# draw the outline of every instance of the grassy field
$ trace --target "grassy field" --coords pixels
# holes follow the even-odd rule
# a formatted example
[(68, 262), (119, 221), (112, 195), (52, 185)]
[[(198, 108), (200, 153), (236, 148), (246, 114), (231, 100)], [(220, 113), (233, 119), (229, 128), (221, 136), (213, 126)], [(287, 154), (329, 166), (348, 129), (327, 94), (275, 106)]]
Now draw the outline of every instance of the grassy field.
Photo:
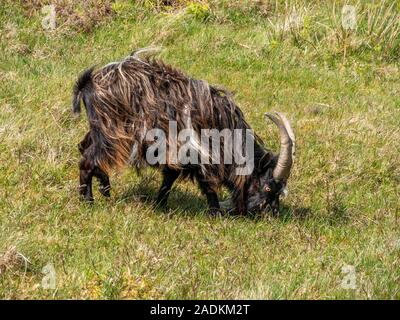
[[(189, 298), (298, 299), (400, 299), (400, 77), (398, 60), (400, 53), (399, 14), (400, 2), (357, 2), (357, 30), (343, 30), (340, 15), (343, 2), (323, 1), (302, 2), (274, 1), (224, 1), (176, 3), (168, 8), (155, 1), (128, 2), (92, 1), (98, 9), (87, 10), (81, 5), (57, 7), (57, 29), (43, 30), (41, 6), (50, 1), (23, 1), (2, 1), (0, 15), (0, 299), (78, 298), (105, 299)], [(193, 76), (232, 90), (249, 123), (271, 149), (278, 150), (278, 135), (274, 126), (262, 118), (265, 111), (280, 110), (291, 118), (297, 139), (297, 154), (289, 186), (290, 192), (280, 216), (212, 217), (206, 214), (206, 204), (197, 187), (190, 182), (178, 183), (171, 194), (168, 213), (154, 209), (152, 203), (160, 182), (160, 174), (154, 170), (143, 171), (140, 176), (132, 169), (112, 175), (112, 198), (104, 199), (96, 192), (94, 205), (83, 204), (78, 197), (78, 163), (80, 156), (76, 146), (87, 130), (86, 116), (74, 120), (71, 114), (71, 90), (78, 73), (94, 64), (101, 65), (120, 59), (137, 47), (161, 46), (160, 58)], [(54, 272), (55, 287), (46, 286), (51, 268)]]

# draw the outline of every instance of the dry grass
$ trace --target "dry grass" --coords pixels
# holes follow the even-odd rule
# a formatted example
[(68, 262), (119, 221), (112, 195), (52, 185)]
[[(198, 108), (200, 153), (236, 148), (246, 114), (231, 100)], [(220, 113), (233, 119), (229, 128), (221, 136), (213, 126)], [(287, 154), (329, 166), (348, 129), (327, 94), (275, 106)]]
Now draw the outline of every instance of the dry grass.
[(115, 2), (111, 0), (43, 0), (20, 0), (23, 8), (27, 17), (33, 17), (41, 14), (42, 8), (48, 5), (54, 5), (56, 13), (57, 29), (66, 33), (77, 32), (90, 32), (97, 26), (108, 21), (110, 17), (112, 17), (114, 13), (112, 5)]
[(386, 56), (392, 56), (395, 58), (400, 58), (400, 6), (398, 2), (394, 1), (381, 1), (379, 6), (373, 6), (367, 7), (364, 16), (367, 21), (367, 32), (368, 38), (367, 42), (370, 47), (376, 51), (383, 53)]
[(356, 14), (355, 30), (344, 28), (342, 21), (342, 7), (340, 3), (334, 2), (322, 12), (320, 6), (312, 3), (305, 4), (299, 3), (288, 4), (284, 8), (267, 18), (271, 27), (267, 34), (272, 44), (284, 42), (289, 42), (303, 49), (308, 47), (318, 55), (329, 53), (335, 56), (341, 56), (345, 60), (347, 55), (364, 51), (368, 51), (378, 54), (380, 58), (385, 58), (391, 60), (398, 59), (400, 52), (400, 7), (398, 2), (381, 1), (377, 3), (355, 4)]
[(17, 251), (15, 246), (11, 246), (13, 247), (8, 248), (5, 252), (0, 255), (0, 278), (2, 275), (3, 277), (6, 272), (24, 267), (27, 268), (27, 264), (29, 263), (28, 259), (23, 256), (22, 254)]

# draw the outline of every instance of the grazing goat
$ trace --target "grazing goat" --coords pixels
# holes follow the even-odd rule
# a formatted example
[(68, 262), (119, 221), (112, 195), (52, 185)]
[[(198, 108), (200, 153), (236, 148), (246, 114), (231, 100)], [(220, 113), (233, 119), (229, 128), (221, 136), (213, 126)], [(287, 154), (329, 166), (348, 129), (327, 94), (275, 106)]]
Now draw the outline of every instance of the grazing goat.
[[(207, 198), (209, 208), (212, 213), (219, 212), (221, 205), (218, 200), (217, 191), (223, 185), (231, 191), (230, 210), (240, 214), (268, 209), (275, 213), (279, 212), (279, 198), (285, 189), (292, 165), (295, 139), (292, 129), (287, 119), (280, 113), (269, 113), (265, 115), (276, 124), (280, 131), (280, 153), (276, 154), (266, 149), (260, 138), (252, 132), (241, 111), (228, 91), (209, 85), (206, 81), (192, 79), (182, 72), (154, 59), (140, 57), (135, 53), (119, 62), (111, 63), (97, 70), (91, 68), (82, 73), (74, 86), (73, 101), (73, 112), (79, 115), (81, 99), (85, 105), (90, 129), (79, 146), (82, 157), (80, 164), (80, 193), (84, 199), (92, 201), (92, 177), (96, 177), (100, 183), (100, 190), (103, 195), (109, 196), (110, 185), (108, 176), (112, 169), (132, 166), (139, 168), (149, 164), (161, 168), (163, 176), (162, 184), (157, 197), (157, 204), (165, 207), (172, 185), (178, 177), (190, 177), (197, 180), (201, 190)], [(148, 138), (151, 129), (157, 129), (169, 135), (173, 127), (170, 123), (175, 123), (177, 132), (190, 128), (193, 132), (189, 151), (197, 150), (201, 156), (205, 152), (199, 145), (199, 138), (201, 130), (234, 130), (247, 134), (238, 136), (239, 146), (233, 145), (234, 151), (246, 152), (244, 147), (250, 138), (252, 150), (251, 156), (252, 170), (245, 173), (238, 173), (239, 163), (224, 161), (214, 161), (208, 153), (203, 162), (187, 161), (171, 156), (172, 147), (182, 147), (185, 142), (178, 139), (166, 139), (161, 136)], [(165, 143), (166, 149), (159, 148), (152, 155), (157, 159), (164, 159), (164, 161), (149, 161), (148, 155), (153, 143)], [(229, 139), (225, 139), (218, 148), (219, 155), (224, 159), (227, 154)]]

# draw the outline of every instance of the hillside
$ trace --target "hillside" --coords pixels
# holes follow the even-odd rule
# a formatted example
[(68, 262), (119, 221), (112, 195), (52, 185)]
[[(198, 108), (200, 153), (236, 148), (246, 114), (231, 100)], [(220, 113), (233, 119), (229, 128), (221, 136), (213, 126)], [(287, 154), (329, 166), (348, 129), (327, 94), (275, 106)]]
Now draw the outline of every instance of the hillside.
[[(400, 157), (400, 86), (399, 77), (400, 37), (400, 1), (364, 1), (356, 5), (356, 26), (343, 27), (341, 17), (344, 1), (136, 1), (56, 1), (56, 25), (53, 31), (43, 19), (49, 11), (41, 11), (50, 1), (5, 1), (0, 11), (0, 299), (118, 298), (135, 299), (161, 298), (234, 299), (328, 299), (400, 299)], [(160, 183), (160, 172), (151, 169), (138, 173), (131, 169), (111, 175), (112, 195), (110, 199), (102, 198), (96, 189), (94, 205), (82, 203), (78, 197), (79, 152), (76, 146), (87, 131), (86, 115), (74, 119), (71, 112), (72, 87), (80, 72), (93, 65), (101, 66), (125, 57), (135, 48), (158, 47), (157, 57), (193, 76), (231, 90), (249, 123), (270, 149), (279, 150), (277, 128), (263, 118), (268, 110), (280, 110), (290, 118), (296, 133), (297, 149), (295, 163), (289, 183), (289, 195), (283, 201), (284, 208), (278, 218), (266, 213), (262, 215), (212, 217), (206, 213), (206, 200), (192, 182), (177, 183), (171, 194), (168, 213), (155, 209), (152, 203)]]

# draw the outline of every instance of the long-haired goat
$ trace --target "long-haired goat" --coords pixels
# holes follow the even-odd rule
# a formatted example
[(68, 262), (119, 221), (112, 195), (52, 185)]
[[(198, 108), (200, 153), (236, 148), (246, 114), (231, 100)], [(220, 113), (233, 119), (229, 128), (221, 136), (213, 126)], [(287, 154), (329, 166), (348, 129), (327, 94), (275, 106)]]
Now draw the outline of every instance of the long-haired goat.
[[(269, 209), (275, 212), (279, 212), (279, 197), (284, 191), (291, 169), (295, 138), (288, 120), (278, 112), (265, 114), (279, 127), (281, 148), (278, 155), (266, 149), (259, 137), (252, 132), (241, 111), (228, 92), (210, 85), (206, 81), (192, 79), (180, 71), (156, 60), (145, 58), (141, 59), (135, 54), (119, 62), (109, 64), (98, 70), (89, 69), (82, 73), (74, 87), (73, 108), (74, 113), (80, 113), (80, 101), (82, 100), (86, 108), (90, 130), (78, 147), (83, 155), (80, 164), (80, 192), (84, 199), (92, 201), (92, 177), (98, 177), (100, 184), (100, 192), (108, 197), (110, 186), (108, 175), (113, 168), (120, 168), (130, 165), (138, 168), (149, 163), (146, 158), (146, 154), (151, 144), (145, 137), (149, 129), (159, 128), (168, 135), (171, 121), (175, 121), (178, 132), (189, 128), (198, 134), (204, 129), (251, 131), (250, 137), (254, 148), (253, 157), (254, 170), (243, 175), (237, 174), (238, 163), (183, 163), (179, 161), (172, 161), (168, 154), (165, 163), (150, 163), (162, 169), (163, 179), (156, 202), (162, 206), (166, 205), (169, 192), (175, 180), (179, 177), (191, 177), (198, 181), (201, 191), (206, 195), (209, 207), (212, 212), (221, 210), (217, 195), (218, 188), (225, 185), (232, 193), (231, 202), (233, 210), (241, 214), (251, 211)], [(222, 159), (227, 142), (225, 138), (220, 149)], [(166, 141), (168, 151), (171, 146), (171, 140)], [(175, 141), (180, 147), (184, 142)], [(241, 137), (244, 146), (245, 136)]]

